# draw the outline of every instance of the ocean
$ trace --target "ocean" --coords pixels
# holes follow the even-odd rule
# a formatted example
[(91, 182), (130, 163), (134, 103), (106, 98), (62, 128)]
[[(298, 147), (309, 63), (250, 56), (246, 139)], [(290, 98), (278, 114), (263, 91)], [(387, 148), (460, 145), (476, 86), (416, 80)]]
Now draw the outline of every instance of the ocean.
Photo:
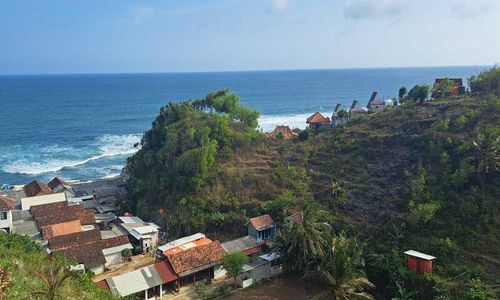
[(432, 84), (436, 77), (461, 77), (465, 79), (488, 67), (481, 66), (459, 67), (350, 69), (270, 71), (203, 73), (127, 74), (51, 75), (0, 76), (0, 183), (23, 184), (36, 178), (46, 181), (56, 176), (69, 180), (93, 179), (116, 176), (121, 172), (127, 158), (138, 150), (133, 146), (140, 141), (142, 133), (150, 127), (161, 106), (171, 102), (202, 98), (212, 91), (226, 87), (238, 94), (242, 103), (261, 112), (260, 125), (264, 131), (270, 131), (277, 125), (283, 124), (304, 129), (306, 117), (317, 111), (330, 115), (336, 103), (341, 103), (348, 107), (354, 98), (365, 105), (373, 91), (378, 91), (383, 98), (396, 97), (400, 86), (411, 87), (416, 84)]

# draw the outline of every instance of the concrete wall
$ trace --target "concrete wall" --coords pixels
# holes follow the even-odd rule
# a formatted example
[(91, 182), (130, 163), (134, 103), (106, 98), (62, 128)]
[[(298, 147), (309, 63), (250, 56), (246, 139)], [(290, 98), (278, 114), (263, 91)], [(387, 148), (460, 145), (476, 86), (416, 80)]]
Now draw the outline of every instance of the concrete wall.
[[(13, 231), (12, 230), (12, 210), (8, 210), (10, 211), (7, 211), (7, 219), (3, 220), (0, 220), (0, 229), (8, 229), (9, 232)], [(4, 213), (2, 212), (0, 212), (0, 213)]]

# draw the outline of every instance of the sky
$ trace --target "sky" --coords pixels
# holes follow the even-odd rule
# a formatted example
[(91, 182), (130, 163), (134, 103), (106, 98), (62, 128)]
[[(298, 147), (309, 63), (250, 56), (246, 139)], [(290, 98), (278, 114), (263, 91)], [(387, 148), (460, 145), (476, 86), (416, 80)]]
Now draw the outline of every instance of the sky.
[(496, 0), (253, 0), (142, 0), (0, 0), (0, 74), (175, 72), (293, 69), (390, 67), (409, 66), (490, 65), (500, 62), (500, 1)]

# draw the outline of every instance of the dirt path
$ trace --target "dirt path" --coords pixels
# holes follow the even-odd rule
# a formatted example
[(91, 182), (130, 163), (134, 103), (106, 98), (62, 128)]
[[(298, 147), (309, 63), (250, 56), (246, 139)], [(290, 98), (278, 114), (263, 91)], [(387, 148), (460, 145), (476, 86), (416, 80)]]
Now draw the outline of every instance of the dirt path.
[(289, 300), (303, 300), (310, 299), (315, 293), (304, 286), (303, 283), (297, 280), (284, 278), (277, 278), (270, 282), (256, 287), (252, 287), (237, 291), (227, 297), (223, 298), (225, 300), (280, 300), (284, 299)]

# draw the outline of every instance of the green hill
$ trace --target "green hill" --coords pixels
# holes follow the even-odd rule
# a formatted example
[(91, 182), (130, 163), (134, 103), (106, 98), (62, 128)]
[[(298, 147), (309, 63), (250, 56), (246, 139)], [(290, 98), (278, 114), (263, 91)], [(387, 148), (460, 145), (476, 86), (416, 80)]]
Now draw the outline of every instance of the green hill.
[[(488, 297), (488, 289), (498, 288), (500, 273), (500, 236), (499, 219), (500, 179), (499, 172), (500, 100), (498, 90), (500, 70), (496, 68), (471, 79), (472, 95), (435, 100), (419, 104), (408, 99), (404, 105), (371, 115), (342, 127), (317, 131), (303, 130), (296, 141), (271, 140), (256, 130), (258, 113), (240, 105), (237, 96), (225, 90), (210, 94), (204, 99), (165, 106), (141, 142), (142, 149), (128, 161), (126, 172), (129, 177), (130, 199), (125, 203), (127, 209), (155, 220), (172, 236), (178, 236), (202, 230), (221, 239), (242, 233), (248, 217), (269, 211), (278, 222), (307, 201), (317, 201), (332, 214), (334, 228), (359, 236), (366, 244), (367, 275), (377, 287), (375, 293), (383, 297), (394, 297), (424, 299), (429, 297), (483, 299)], [(417, 280), (404, 270), (402, 252), (411, 249), (421, 251), (438, 257), (435, 275)]]

